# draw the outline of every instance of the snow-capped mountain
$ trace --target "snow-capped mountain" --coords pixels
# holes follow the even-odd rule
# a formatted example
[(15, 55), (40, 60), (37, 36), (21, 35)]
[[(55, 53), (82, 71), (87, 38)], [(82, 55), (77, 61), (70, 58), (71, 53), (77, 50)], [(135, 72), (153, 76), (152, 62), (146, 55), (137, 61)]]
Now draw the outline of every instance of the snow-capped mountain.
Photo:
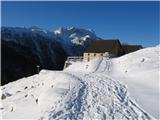
[[(68, 44), (68, 42), (71, 43), (78, 45), (83, 45), (84, 43), (82, 42), (84, 42), (88, 39), (87, 38), (97, 39), (98, 38), (93, 30), (89, 29), (83, 29), (72, 27), (68, 27), (70, 28), (60, 28), (54, 31), (55, 35), (56, 35), (67, 42)], [(82, 40), (82, 41), (78, 41), (78, 40)]]
[(119, 58), (109, 59), (104, 57), (102, 58), (94, 59), (89, 62), (72, 62), (72, 65), (63, 71), (54, 71), (42, 70), (39, 74), (13, 82), (1, 87), (2, 91), (2, 104), (0, 108), (2, 115), (2, 119), (47, 119), (54, 120), (63, 119), (86, 120), (92, 119), (109, 120), (154, 120), (155, 118), (159, 119), (158, 104), (157, 99), (159, 95), (158, 86), (159, 59), (158, 59), (160, 50), (158, 45), (157, 47), (147, 48), (126, 55)]
[(20, 42), (22, 43), (22, 41), (17, 41), (16, 38), (17, 37), (25, 37), (25, 34), (29, 34), (33, 37), (37, 37), (39, 35), (44, 37), (48, 39), (56, 40), (60, 42), (67, 53), (69, 55), (83, 55), (81, 54), (85, 51), (83, 50), (94, 40), (99, 39), (101, 38), (97, 37), (94, 31), (90, 29), (84, 29), (72, 27), (64, 28), (60, 28), (54, 31), (51, 31), (47, 30), (34, 26), (29, 28), (23, 27), (3, 27), (1, 28), (2, 36), (3, 37), (4, 35), (6, 41), (11, 41)]
[(54, 31), (54, 33), (56, 36), (60, 41), (63, 45), (69, 55), (82, 55), (82, 54), (87, 46), (94, 40), (99, 39), (101, 38), (97, 37), (94, 31), (90, 29), (83, 29), (72, 27), (68, 27), (70, 28), (60, 28)]
[(24, 34), (30, 34), (34, 37), (36, 37), (38, 35), (52, 39), (56, 38), (53, 32), (46, 30), (43, 29), (35, 26), (27, 28), (25, 27), (1, 27), (1, 31), (2, 35), (3, 38), (3, 34), (7, 34), (8, 35), (4, 37), (13, 38), (11, 39), (7, 39), (5, 40), (11, 41), (15, 40), (16, 42), (16, 36), (23, 37), (24, 37)]
[(36, 73), (36, 66), (37, 64), (41, 66), (41, 68), (50, 69), (62, 69), (67, 56), (70, 55), (82, 55), (85, 49), (93, 40), (98, 39), (95, 34), (94, 32), (95, 31), (76, 28), (61, 28), (54, 31), (45, 30), (41, 28), (34, 26), (29, 28), (23, 27), (2, 27), (1, 30), (1, 34), (2, 38), (1, 42), (2, 48), (2, 84), (9, 83), (7, 82), (12, 81), (20, 78), (26, 76), (31, 75)]

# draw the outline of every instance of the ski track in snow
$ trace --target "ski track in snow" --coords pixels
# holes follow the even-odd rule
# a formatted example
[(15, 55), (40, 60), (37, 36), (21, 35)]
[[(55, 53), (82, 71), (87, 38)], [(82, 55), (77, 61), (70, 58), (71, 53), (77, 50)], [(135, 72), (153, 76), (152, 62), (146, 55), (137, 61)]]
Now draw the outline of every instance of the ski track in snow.
[[(81, 120), (81, 119), (88, 120), (92, 120), (90, 119), (97, 120), (108, 120), (115, 119), (119, 118), (119, 120), (123, 119), (124, 120), (131, 120), (129, 119), (138, 120), (149, 120), (152, 118), (151, 117), (137, 106), (128, 96), (126, 87), (118, 82), (118, 81), (114, 80), (107, 75), (106, 76), (106, 71), (109, 72), (110, 70), (111, 63), (109, 59), (103, 58), (102, 59), (97, 68), (94, 72), (90, 73), (72, 73), (68, 72), (64, 73), (67, 74), (77, 78), (80, 82), (81, 83), (77, 92), (75, 91), (77, 90), (70, 90), (66, 96), (70, 98), (67, 98), (66, 106), (65, 104), (63, 108), (55, 106), (54, 108), (47, 117), (49, 119), (68, 119)], [(60, 102), (59, 105), (61, 104)]]

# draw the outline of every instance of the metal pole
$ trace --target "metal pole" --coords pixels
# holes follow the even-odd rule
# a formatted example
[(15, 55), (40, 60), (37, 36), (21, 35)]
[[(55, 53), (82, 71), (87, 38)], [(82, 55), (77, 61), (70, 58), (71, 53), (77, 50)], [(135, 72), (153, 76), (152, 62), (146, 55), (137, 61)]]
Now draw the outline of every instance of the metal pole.
[(40, 66), (38, 64), (37, 66), (37, 72), (39, 75), (39, 70)]

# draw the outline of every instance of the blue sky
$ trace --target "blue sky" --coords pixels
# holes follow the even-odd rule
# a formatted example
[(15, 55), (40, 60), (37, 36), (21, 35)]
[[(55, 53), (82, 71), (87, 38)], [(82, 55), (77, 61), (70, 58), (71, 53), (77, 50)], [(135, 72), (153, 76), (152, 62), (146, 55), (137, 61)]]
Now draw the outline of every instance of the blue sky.
[(86, 28), (93, 29), (99, 37), (106, 39), (120, 39), (122, 43), (137, 44), (141, 44), (145, 47), (152, 46), (159, 44), (159, 6), (160, 2), (134, 2), (136, 1), (128, 2), (108, 2), (110, 1), (92, 2), (62, 2), (49, 1), (47, 2), (24, 2), (2, 2), (2, 22), (2, 26), (24, 26), (28, 27), (33, 26), (38, 26), (46, 29), (53, 30), (60, 27), (68, 27), (72, 26), (80, 28)]

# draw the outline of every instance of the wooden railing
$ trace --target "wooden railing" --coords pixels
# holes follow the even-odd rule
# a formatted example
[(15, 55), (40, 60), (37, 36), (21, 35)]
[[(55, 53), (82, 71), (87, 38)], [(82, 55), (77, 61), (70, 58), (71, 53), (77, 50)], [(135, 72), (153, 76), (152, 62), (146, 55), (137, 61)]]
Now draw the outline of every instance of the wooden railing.
[(71, 65), (73, 61), (74, 62), (78, 62), (76, 61), (82, 62), (83, 60), (83, 56), (71, 56), (66, 58), (68, 59), (66, 60), (64, 65), (64, 69)]
[(66, 61), (70, 62), (68, 61), (75, 61), (73, 62), (79, 61), (83, 61), (83, 56), (71, 56), (66, 58), (68, 59)]

